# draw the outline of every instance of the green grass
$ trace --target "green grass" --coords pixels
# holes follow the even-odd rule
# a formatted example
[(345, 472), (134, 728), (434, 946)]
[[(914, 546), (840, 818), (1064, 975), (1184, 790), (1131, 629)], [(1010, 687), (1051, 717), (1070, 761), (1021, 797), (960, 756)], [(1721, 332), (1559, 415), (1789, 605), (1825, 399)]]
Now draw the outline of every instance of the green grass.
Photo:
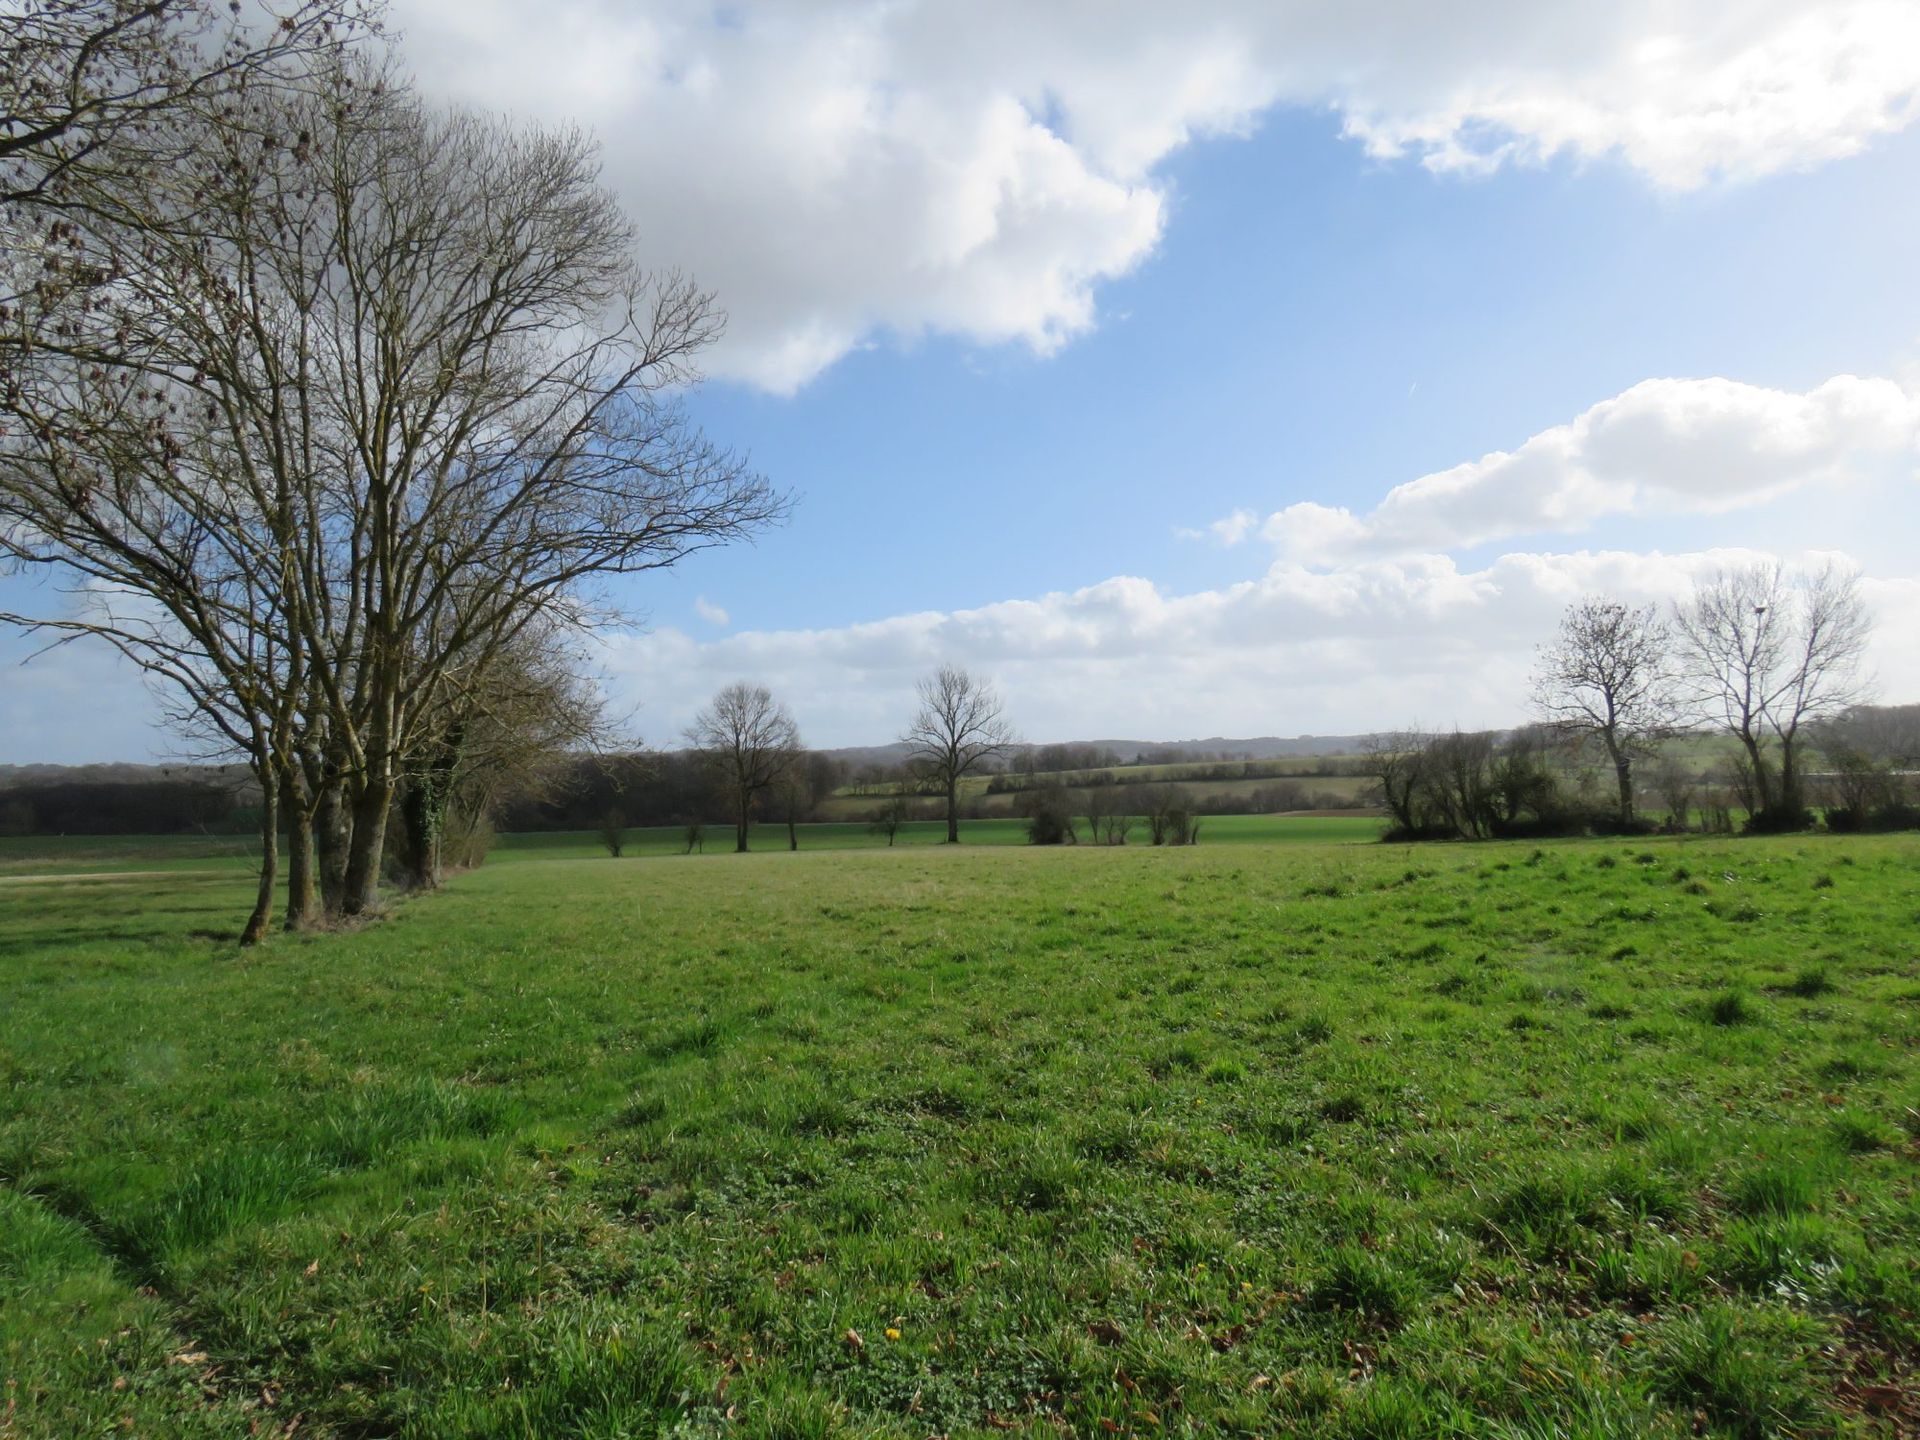
[[(247, 870), (256, 866), (257, 841), (249, 837), (160, 836), (63, 836), (59, 837), (0, 837), (0, 880), (55, 874), (121, 874), (158, 871)], [(1202, 820), (1201, 842), (1282, 844), (1368, 842), (1378, 838), (1382, 824), (1371, 818), (1330, 816), (1219, 816)], [(558, 831), (499, 835), (489, 863), (497, 865), (525, 860), (609, 858), (598, 831)], [(823, 822), (798, 826), (801, 849), (886, 849), (888, 841), (863, 822)], [(683, 855), (686, 851), (685, 827), (657, 826), (625, 829), (622, 859)], [(1002, 818), (961, 821), (963, 843), (971, 845), (1026, 845), (1027, 834), (1024, 820)], [(894, 848), (944, 843), (944, 821), (915, 821), (902, 824)], [(753, 851), (786, 851), (789, 837), (784, 825), (754, 824), (748, 840)], [(730, 826), (709, 825), (699, 855), (731, 853), (735, 834)], [(1144, 821), (1134, 831), (1132, 843), (1147, 843)]]
[(248, 888), (235, 871), (0, 887), (0, 1434), (400, 1436), (1641, 1436), (1911, 1433), (1919, 1336), (1920, 842), (1904, 837), (1425, 847), (1229, 844), (1229, 823), (1195, 850), (902, 847), (631, 863), (518, 854), (360, 931), (237, 952), (229, 940)]

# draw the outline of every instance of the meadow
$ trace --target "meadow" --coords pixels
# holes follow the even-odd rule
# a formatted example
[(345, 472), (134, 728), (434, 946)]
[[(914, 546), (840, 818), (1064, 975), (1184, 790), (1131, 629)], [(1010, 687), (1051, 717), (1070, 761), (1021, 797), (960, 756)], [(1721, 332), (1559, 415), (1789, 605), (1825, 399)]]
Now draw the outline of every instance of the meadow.
[[(0, 836), (0, 879), (97, 872), (121, 874), (157, 870), (245, 869), (256, 873), (258, 841), (252, 836), (161, 835), (157, 836)], [(1203, 816), (1200, 840), (1207, 843), (1266, 844), (1364, 843), (1378, 838), (1382, 822), (1369, 816), (1329, 815)], [(497, 836), (487, 862), (493, 866), (531, 860), (596, 858), (609, 854), (599, 831), (514, 832)], [(798, 825), (799, 849), (887, 849), (889, 840), (865, 822), (831, 821)], [(623, 858), (684, 855), (688, 848), (684, 826), (636, 826), (623, 829)], [(1027, 822), (1014, 817), (962, 820), (962, 837), (967, 845), (1027, 845)], [(946, 832), (944, 820), (904, 821), (893, 841), (893, 848), (942, 844)], [(748, 840), (753, 851), (788, 850), (788, 829), (782, 824), (754, 823)], [(708, 824), (698, 854), (731, 853), (735, 835), (730, 825)], [(1144, 843), (1147, 827), (1142, 820), (1132, 838)]]
[(1335, 832), (1260, 845), (1216, 820), (1193, 850), (930, 846), (608, 860), (582, 838), (521, 847), (363, 929), (237, 951), (230, 938), (248, 891), (241, 861), (104, 852), (12, 861), (98, 870), (0, 887), (0, 1435), (307, 1436), (1735, 1436), (1911, 1433), (1919, 1424), (1920, 840), (1815, 836), (1395, 847), (1329, 843)]

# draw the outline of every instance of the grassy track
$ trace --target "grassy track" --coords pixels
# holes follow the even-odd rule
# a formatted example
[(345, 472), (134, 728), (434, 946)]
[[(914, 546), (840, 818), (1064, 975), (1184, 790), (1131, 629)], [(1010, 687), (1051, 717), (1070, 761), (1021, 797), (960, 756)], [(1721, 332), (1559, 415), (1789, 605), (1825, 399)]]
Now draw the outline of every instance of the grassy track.
[(0, 1435), (552, 1436), (1305, 1435), (1682, 1436), (1910, 1432), (1920, 1419), (1915, 1131), (1920, 1130), (1920, 842), (1825, 838), (1434, 847), (1214, 844), (1178, 851), (966, 847), (493, 865), (363, 931), (237, 954), (224, 940), (247, 893), (237, 873), (0, 887)]

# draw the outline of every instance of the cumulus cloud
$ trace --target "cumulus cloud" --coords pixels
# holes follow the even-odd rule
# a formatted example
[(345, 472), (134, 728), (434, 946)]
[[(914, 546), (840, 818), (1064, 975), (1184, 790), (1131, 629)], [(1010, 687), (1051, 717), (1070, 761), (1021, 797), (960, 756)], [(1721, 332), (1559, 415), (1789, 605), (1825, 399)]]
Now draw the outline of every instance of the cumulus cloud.
[[(1717, 379), (1648, 380), (1517, 446), (1399, 485), (1366, 514), (1306, 501), (1270, 514), (1258, 532), (1297, 560), (1324, 563), (1358, 556), (1458, 549), (1520, 536), (1577, 533), (1602, 517), (1721, 512), (1762, 503), (1809, 484), (1837, 485), (1913, 470), (1920, 461), (1920, 394), (1887, 379), (1839, 376), (1801, 394)], [(1216, 534), (1240, 537), (1251, 529), (1243, 510), (1210, 527)]]
[(787, 392), (874, 338), (941, 333), (1050, 351), (1096, 323), (1096, 288), (1151, 254), (1167, 222), (1163, 161), (1195, 136), (1245, 133), (1278, 104), (1327, 108), (1367, 156), (1464, 174), (1550, 159), (1615, 157), (1665, 188), (1754, 178), (1847, 155), (1913, 120), (1920, 91), (1920, 9), (1892, 0), (1760, 0), (1730, 9), (1718, 0), (1631, 0), (1605, 5), (1508, 0), (1411, 7), (1398, 0), (1197, 0), (1186, 5), (858, 0), (662, 0), (641, 8), (618, 0), (397, 0), (408, 57), (430, 89), (479, 105), (593, 125), (606, 144), (608, 176), (636, 216), (649, 260), (688, 269), (718, 292), (733, 318), (715, 372)]
[(730, 615), (727, 610), (710, 602), (703, 596), (697, 596), (694, 602), (693, 608), (699, 617), (712, 625), (724, 628), (730, 624)]
[[(599, 652), (603, 686), (615, 712), (629, 717), (642, 738), (668, 747), (716, 689), (745, 675), (767, 685), (793, 709), (811, 745), (880, 744), (898, 733), (913, 707), (913, 682), (936, 664), (953, 660), (997, 681), (1025, 737), (1177, 739), (1201, 735), (1348, 734), (1410, 722), (1477, 727), (1511, 724), (1521, 713), (1532, 649), (1573, 599), (1600, 592), (1634, 603), (1670, 601), (1714, 570), (1772, 557), (1744, 548), (1674, 554), (1512, 552), (1474, 570), (1436, 554), (1374, 559), (1322, 571), (1280, 559), (1255, 580), (1180, 594), (1135, 577), (964, 610), (916, 612), (831, 629), (744, 631), (704, 641), (675, 628), (607, 637)], [(146, 724), (154, 709), (128, 666), (102, 649), (75, 644), (35, 659), (13, 702), (0, 690), (10, 760), (80, 761), (165, 755), (176, 749)], [(1867, 578), (1862, 588), (1877, 621), (1871, 664), (1890, 700), (1920, 695), (1920, 658), (1909, 638), (1920, 629), (1920, 578)], [(1786, 556), (1809, 565), (1846, 555)]]
[[(1513, 553), (1473, 571), (1437, 555), (1370, 560), (1323, 572), (1282, 560), (1257, 579), (1216, 589), (1172, 595), (1142, 578), (1118, 577), (1085, 588), (950, 612), (923, 612), (831, 629), (745, 632), (705, 644), (672, 629), (610, 641), (604, 656), (612, 693), (640, 701), (639, 724), (647, 734), (670, 738), (718, 684), (750, 674), (790, 702), (812, 744), (878, 743), (896, 733), (911, 709), (913, 680), (933, 665), (950, 659), (995, 677), (1029, 738), (1174, 738), (1199, 734), (1349, 733), (1417, 719), (1434, 724), (1511, 724), (1521, 708), (1532, 648), (1574, 598), (1600, 591), (1634, 603), (1675, 599), (1712, 570), (1766, 558), (1747, 549), (1672, 554), (1615, 552)], [(1877, 660), (1890, 694), (1920, 694), (1920, 658), (1904, 640), (1920, 622), (1920, 580), (1869, 580), (1866, 593), (1880, 620)]]

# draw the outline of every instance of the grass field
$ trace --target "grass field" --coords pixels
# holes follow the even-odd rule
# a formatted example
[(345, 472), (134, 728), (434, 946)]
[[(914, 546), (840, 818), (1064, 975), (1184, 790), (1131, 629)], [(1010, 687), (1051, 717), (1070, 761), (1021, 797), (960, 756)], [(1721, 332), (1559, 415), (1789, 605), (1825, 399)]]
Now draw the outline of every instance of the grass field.
[[(250, 869), (256, 865), (257, 841), (247, 837), (153, 836), (76, 836), (72, 837), (0, 837), (0, 878), (56, 874), (117, 873), (159, 870)], [(1282, 815), (1206, 817), (1202, 823), (1201, 842), (1279, 844), (1360, 843), (1378, 839), (1382, 822), (1368, 817)], [(607, 858), (607, 852), (597, 831), (558, 831), (499, 835), (488, 864), (498, 865), (530, 860)], [(886, 849), (888, 841), (863, 823), (831, 822), (798, 826), (801, 849)], [(624, 832), (623, 859), (685, 854), (685, 830), (679, 827), (631, 827)], [(1025, 821), (1015, 819), (963, 820), (963, 840), (970, 845), (1023, 845), (1028, 842)], [(945, 840), (944, 821), (905, 822), (895, 838), (895, 848), (937, 844)], [(787, 850), (789, 837), (784, 825), (755, 824), (748, 843), (756, 851)], [(702, 856), (731, 852), (735, 838), (731, 827), (708, 826)], [(1145, 842), (1144, 822), (1133, 838)]]
[(1920, 1424), (1920, 1198), (1915, 1189), (1920, 1096), (1920, 843), (1911, 838), (1639, 841), (1433, 847), (1238, 844), (1216, 821), (1197, 849), (932, 848), (491, 865), (361, 931), (236, 952), (227, 940), (248, 888), (235, 871), (0, 885), (0, 1435), (597, 1436), (1264, 1435), (1561, 1437), (1909, 1433)]

